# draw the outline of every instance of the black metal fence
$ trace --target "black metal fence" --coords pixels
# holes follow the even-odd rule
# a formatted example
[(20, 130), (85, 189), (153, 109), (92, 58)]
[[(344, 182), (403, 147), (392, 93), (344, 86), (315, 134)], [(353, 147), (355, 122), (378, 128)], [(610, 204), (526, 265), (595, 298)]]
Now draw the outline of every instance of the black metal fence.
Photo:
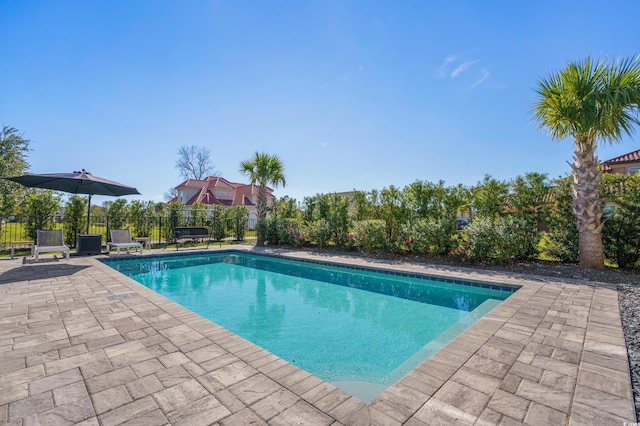
[[(148, 237), (151, 245), (165, 245), (173, 243), (173, 228), (178, 227), (208, 227), (212, 241), (252, 241), (256, 239), (256, 219), (249, 219), (247, 223), (234, 223), (234, 219), (214, 218), (181, 218), (178, 223), (166, 216), (159, 216), (149, 217), (135, 224), (125, 221), (123, 225), (120, 220), (117, 227), (112, 227), (107, 218), (92, 216), (88, 234), (101, 234), (103, 243), (109, 241), (109, 229), (130, 229), (133, 237)], [(23, 241), (33, 241), (32, 237), (27, 234), (25, 224), (17, 219), (0, 222), (0, 251), (9, 251), (12, 243)], [(63, 222), (55, 222), (46, 228), (53, 230), (62, 229), (67, 233)]]

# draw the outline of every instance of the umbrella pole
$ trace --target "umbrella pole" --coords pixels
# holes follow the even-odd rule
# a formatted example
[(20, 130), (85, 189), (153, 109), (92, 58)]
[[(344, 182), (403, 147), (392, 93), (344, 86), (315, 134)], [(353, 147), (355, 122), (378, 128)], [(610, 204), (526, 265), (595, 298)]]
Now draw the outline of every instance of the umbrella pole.
[(86, 233), (89, 234), (90, 215), (91, 199), (91, 194), (89, 194), (88, 197), (88, 205), (87, 222), (87, 229)]

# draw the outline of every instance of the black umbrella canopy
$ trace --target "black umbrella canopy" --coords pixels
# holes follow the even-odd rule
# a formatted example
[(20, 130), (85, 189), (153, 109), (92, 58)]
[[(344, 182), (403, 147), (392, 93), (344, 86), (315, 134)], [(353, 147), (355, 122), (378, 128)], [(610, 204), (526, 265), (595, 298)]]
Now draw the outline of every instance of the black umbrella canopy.
[(82, 171), (70, 173), (44, 174), (32, 174), (14, 177), (10, 177), (5, 179), (19, 183), (27, 187), (56, 190), (76, 194), (119, 196), (140, 194), (136, 188), (95, 176), (83, 169)]
[(119, 196), (140, 194), (136, 188), (95, 176), (83, 169), (80, 171), (75, 171), (71, 173), (45, 174), (33, 174), (4, 178), (19, 183), (26, 187), (55, 190), (75, 194), (84, 194), (89, 195), (88, 202), (87, 225), (87, 233), (89, 233), (89, 224), (91, 200), (91, 195)]

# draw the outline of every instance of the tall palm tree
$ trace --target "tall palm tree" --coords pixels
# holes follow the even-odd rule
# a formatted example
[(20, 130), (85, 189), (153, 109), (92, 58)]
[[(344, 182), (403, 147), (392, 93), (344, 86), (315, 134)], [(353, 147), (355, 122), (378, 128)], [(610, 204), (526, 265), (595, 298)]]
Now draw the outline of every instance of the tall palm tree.
[[(244, 174), (250, 179), (251, 183), (258, 185), (257, 206), (257, 216), (259, 222), (266, 217), (268, 199), (267, 186), (271, 184), (274, 188), (280, 185), (286, 186), (286, 181), (283, 163), (277, 155), (272, 155), (256, 152), (253, 158), (240, 162), (240, 172)], [(259, 234), (257, 244), (262, 244)]]
[(571, 62), (562, 70), (538, 82), (537, 92), (539, 97), (533, 108), (534, 117), (554, 140), (573, 136), (575, 152), (572, 165), (574, 210), (579, 234), (579, 257), (581, 266), (591, 268), (604, 268), (604, 261), (602, 240), (603, 210), (599, 183), (601, 176), (596, 151), (598, 143), (620, 142), (624, 135), (633, 135), (634, 125), (640, 124), (638, 113), (640, 101), (640, 57), (624, 59), (612, 64), (588, 58), (580, 62)]

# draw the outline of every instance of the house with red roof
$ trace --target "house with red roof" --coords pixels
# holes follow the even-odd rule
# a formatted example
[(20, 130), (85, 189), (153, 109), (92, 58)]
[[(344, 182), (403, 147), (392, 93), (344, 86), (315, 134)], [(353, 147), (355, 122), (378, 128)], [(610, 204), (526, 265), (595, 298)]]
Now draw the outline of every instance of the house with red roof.
[(640, 149), (606, 160), (601, 163), (603, 172), (621, 174), (631, 174), (640, 171)]
[[(220, 205), (226, 207), (242, 205), (247, 207), (250, 212), (250, 219), (257, 219), (257, 214), (256, 205), (257, 201), (258, 185), (232, 182), (218, 176), (209, 176), (204, 179), (188, 179), (180, 184), (176, 188), (177, 196), (169, 202), (180, 202), (188, 208), (195, 203), (202, 203), (208, 205)], [(275, 197), (271, 188), (267, 187), (267, 192), (269, 201)]]

